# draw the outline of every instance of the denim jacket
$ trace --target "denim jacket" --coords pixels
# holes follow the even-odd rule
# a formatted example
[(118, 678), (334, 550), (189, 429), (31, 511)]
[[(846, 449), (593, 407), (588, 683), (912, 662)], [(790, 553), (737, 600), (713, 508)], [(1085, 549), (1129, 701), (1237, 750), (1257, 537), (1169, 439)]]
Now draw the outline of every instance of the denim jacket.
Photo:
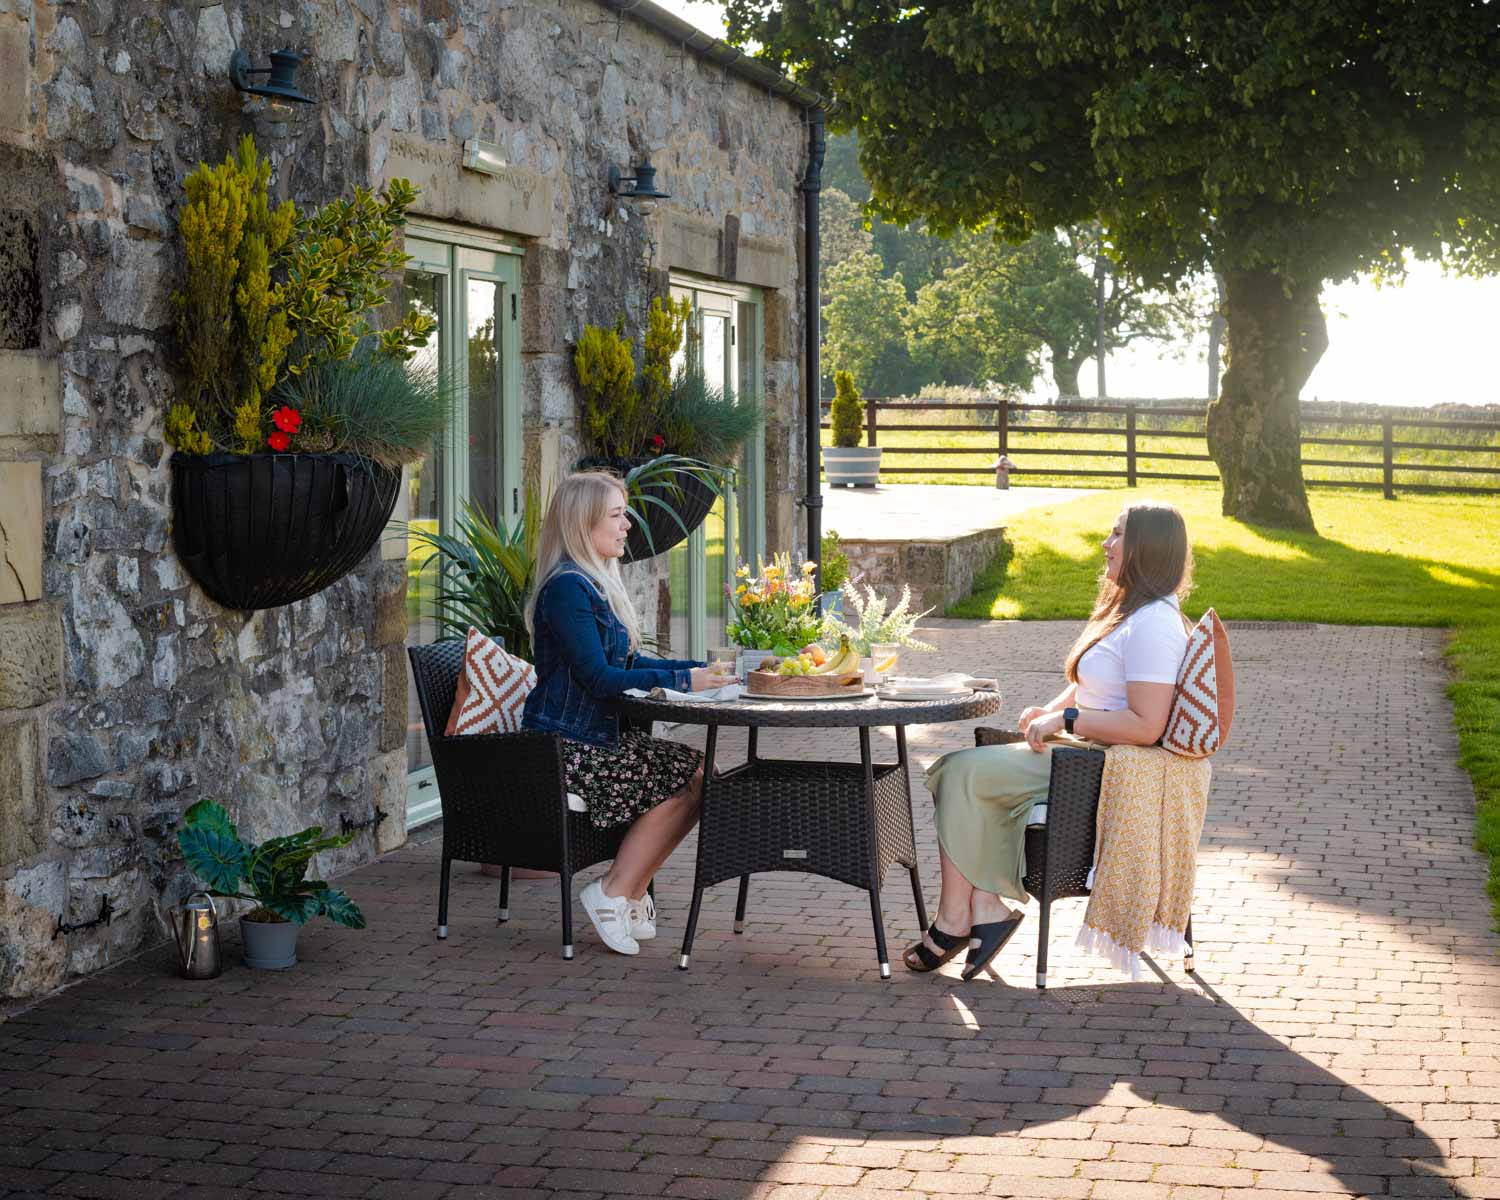
[(628, 633), (594, 583), (567, 559), (542, 586), (535, 609), (533, 643), (537, 683), (526, 699), (522, 724), (524, 729), (559, 733), (568, 738), (598, 745), (613, 745), (619, 737), (619, 720), (612, 701), (627, 690), (660, 687), (689, 690), (691, 669), (704, 664), (686, 660), (665, 660), (630, 654)]

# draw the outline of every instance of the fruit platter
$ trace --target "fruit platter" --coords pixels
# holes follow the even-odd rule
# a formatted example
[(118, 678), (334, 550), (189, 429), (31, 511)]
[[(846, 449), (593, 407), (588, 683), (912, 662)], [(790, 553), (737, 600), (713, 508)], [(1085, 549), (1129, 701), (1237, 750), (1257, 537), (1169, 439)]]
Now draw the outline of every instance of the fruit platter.
[(845, 636), (832, 654), (814, 642), (795, 655), (765, 659), (759, 668), (746, 674), (746, 688), (750, 695), (791, 699), (825, 698), (836, 695), (860, 696), (865, 691), (859, 656)]

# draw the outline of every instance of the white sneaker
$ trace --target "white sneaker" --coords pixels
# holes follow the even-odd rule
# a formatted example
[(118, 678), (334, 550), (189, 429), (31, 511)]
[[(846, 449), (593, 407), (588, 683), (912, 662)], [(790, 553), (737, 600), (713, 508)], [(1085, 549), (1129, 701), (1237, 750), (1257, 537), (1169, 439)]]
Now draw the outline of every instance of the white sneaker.
[(631, 932), (630, 901), (625, 897), (609, 897), (604, 894), (600, 881), (596, 880), (585, 887), (579, 898), (601, 939), (612, 951), (633, 956), (639, 952), (639, 944)]
[(631, 902), (629, 910), (631, 934), (639, 941), (651, 940), (656, 937), (656, 913), (653, 899), (648, 891), (639, 901)]

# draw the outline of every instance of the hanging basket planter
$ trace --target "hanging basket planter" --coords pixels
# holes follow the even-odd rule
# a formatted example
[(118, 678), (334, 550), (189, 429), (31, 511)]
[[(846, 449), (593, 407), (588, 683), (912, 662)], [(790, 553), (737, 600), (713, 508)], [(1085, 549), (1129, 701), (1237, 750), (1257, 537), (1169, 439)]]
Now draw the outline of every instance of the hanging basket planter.
[(173, 542), (179, 560), (212, 599), (228, 608), (251, 611), (290, 604), (325, 589), (355, 567), (374, 546), (392, 513), (400, 486), (400, 472), (351, 454), (176, 454), (172, 456)]
[(633, 524), (629, 533), (622, 561), (626, 563), (642, 561), (664, 553), (676, 546), (703, 524), (719, 495), (704, 478), (701, 471), (674, 468), (669, 474), (641, 485), (642, 501), (637, 506), (641, 520)]

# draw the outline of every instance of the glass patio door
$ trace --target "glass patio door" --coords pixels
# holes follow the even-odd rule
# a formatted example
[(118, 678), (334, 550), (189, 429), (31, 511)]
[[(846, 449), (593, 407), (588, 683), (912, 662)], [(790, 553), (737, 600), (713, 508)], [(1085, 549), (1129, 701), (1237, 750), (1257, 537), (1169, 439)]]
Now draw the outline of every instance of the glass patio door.
[[(724, 644), (729, 613), (725, 591), (733, 586), (736, 562), (753, 561), (764, 552), (764, 434), (758, 430), (743, 448), (737, 466), (735, 486), (717, 501), (703, 525), (682, 543), (668, 552), (672, 601), (671, 656), (704, 659), (710, 646)], [(671, 288), (674, 299), (687, 299), (693, 308), (688, 334), (673, 367), (688, 365), (703, 371), (708, 382), (745, 400), (761, 400), (761, 330), (759, 296), (751, 289), (716, 286), (681, 280)]]
[[(521, 427), (518, 350), (520, 255), (469, 236), (458, 240), (414, 228), (407, 238), (403, 304), (434, 315), (438, 325), (412, 362), (437, 371), (456, 399), (451, 426), (427, 458), (407, 471), (410, 527), (451, 533), (466, 504), (472, 504), (498, 523), (510, 523), (519, 515), (521, 499)], [(409, 787), (407, 826), (411, 828), (439, 816), (438, 798), (415, 690), (408, 688), (407, 755)], [(428, 644), (441, 636), (435, 610), (437, 564), (418, 570), (431, 551), (412, 543), (408, 548), (408, 644)]]

